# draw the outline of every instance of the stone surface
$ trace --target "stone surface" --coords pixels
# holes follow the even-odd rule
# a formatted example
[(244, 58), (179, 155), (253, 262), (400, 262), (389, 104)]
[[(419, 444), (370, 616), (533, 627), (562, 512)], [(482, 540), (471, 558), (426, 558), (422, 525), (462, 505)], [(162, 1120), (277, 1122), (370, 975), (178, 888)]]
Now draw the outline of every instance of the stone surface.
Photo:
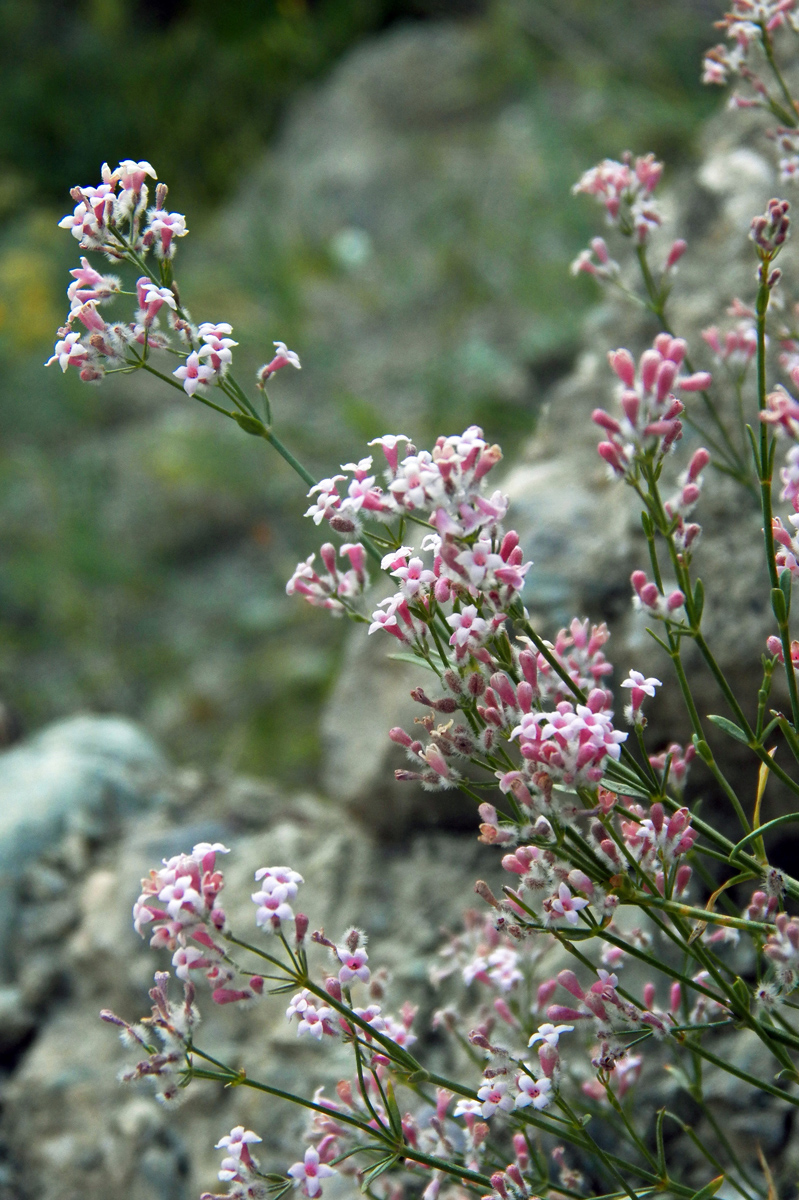
[[(7, 974), (10, 969), (8, 939), (12, 936), (17, 918), (20, 885), (27, 869), (49, 849), (69, 836), (92, 841), (108, 837), (125, 814), (153, 803), (156, 778), (165, 766), (165, 758), (150, 737), (137, 725), (121, 717), (77, 716), (51, 726), (32, 739), (0, 754), (0, 963)], [(65, 887), (61, 874), (40, 869), (32, 886), (39, 889), (38, 904), (29, 909), (23, 935), (30, 944), (64, 934), (69, 927), (73, 916), (70, 901), (61, 898)]]

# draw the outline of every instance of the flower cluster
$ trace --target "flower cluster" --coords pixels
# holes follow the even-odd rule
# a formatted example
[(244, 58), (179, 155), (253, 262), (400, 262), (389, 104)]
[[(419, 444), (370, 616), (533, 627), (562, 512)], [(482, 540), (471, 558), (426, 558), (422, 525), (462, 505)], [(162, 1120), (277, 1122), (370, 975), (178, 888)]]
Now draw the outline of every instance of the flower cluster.
[(194, 973), (200, 973), (211, 986), (214, 1001), (220, 1004), (255, 998), (263, 993), (263, 979), (255, 974), (239, 987), (231, 987), (237, 973), (230, 964), (221, 941), (228, 921), (218, 899), (224, 885), (223, 873), (216, 868), (216, 855), (230, 852), (222, 844), (200, 843), (188, 854), (181, 854), (164, 861), (160, 869), (153, 870), (142, 882), (142, 892), (133, 909), (134, 928), (143, 937), (148, 926), (152, 927), (151, 946), (173, 951), (172, 964), (178, 977), (188, 981)]
[(674, 395), (675, 389), (686, 392), (702, 391), (710, 385), (711, 377), (707, 372), (681, 374), (687, 348), (685, 341), (663, 333), (656, 337), (653, 346), (642, 354), (637, 367), (629, 350), (621, 349), (608, 353), (609, 364), (621, 382), (619, 398), (621, 413), (617, 419), (602, 409), (596, 409), (592, 415), (594, 421), (609, 434), (609, 440), (600, 443), (597, 450), (616, 476), (623, 478), (631, 474), (637, 456), (648, 453), (659, 459), (669, 452), (682, 435), (682, 424), (679, 419), (685, 405)]
[(349, 569), (342, 572), (337, 568), (335, 547), (330, 543), (324, 543), (320, 549), (320, 556), (327, 569), (325, 575), (320, 575), (313, 566), (316, 557), (313, 553), (303, 562), (298, 565), (286, 586), (287, 595), (298, 594), (315, 606), (325, 608), (337, 615), (343, 614), (352, 601), (362, 594), (369, 582), (365, 566), (366, 552), (362, 544), (358, 542), (340, 545), (339, 555), (349, 561)]
[(165, 1104), (173, 1104), (180, 1099), (180, 1075), (185, 1063), (186, 1053), (200, 1018), (194, 1002), (194, 988), (192, 982), (184, 982), (184, 999), (182, 1004), (171, 1003), (168, 996), (169, 975), (163, 971), (155, 974), (155, 984), (149, 994), (153, 1004), (151, 1015), (133, 1026), (107, 1009), (100, 1013), (101, 1019), (119, 1028), (122, 1041), (126, 1047), (147, 1051), (147, 1057), (121, 1075), (122, 1082), (145, 1080), (154, 1085), (157, 1099)]
[(572, 190), (575, 194), (582, 193), (594, 196), (604, 206), (609, 224), (619, 227), (625, 234), (634, 235), (639, 244), (645, 244), (654, 228), (660, 225), (662, 218), (653, 195), (662, 175), (663, 165), (651, 154), (634, 158), (630, 152), (624, 152), (621, 162), (607, 159), (584, 173)]
[(730, 10), (715, 26), (723, 31), (732, 45), (718, 44), (706, 52), (703, 64), (703, 83), (715, 85), (725, 85), (731, 77), (738, 76), (750, 86), (748, 95), (733, 93), (732, 104), (739, 108), (752, 107), (773, 108), (768, 88), (761, 72), (765, 63), (753, 62), (753, 49), (759, 47), (765, 48), (767, 57), (772, 53), (772, 35), (785, 27), (799, 32), (799, 19), (796, 12), (796, 0), (733, 0)]

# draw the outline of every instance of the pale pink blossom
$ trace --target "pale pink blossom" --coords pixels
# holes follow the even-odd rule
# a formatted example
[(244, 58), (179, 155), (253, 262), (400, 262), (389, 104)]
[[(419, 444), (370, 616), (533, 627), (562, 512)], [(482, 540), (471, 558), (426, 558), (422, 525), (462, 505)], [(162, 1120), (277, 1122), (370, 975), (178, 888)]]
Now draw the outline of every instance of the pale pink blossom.
[(63, 339), (56, 342), (53, 355), (44, 364), (48, 366), (56, 362), (64, 373), (69, 366), (82, 367), (87, 360), (89, 352), (87, 348), (80, 343), (80, 332), (67, 332)]
[(332, 1176), (336, 1173), (332, 1167), (320, 1161), (318, 1149), (309, 1146), (305, 1153), (303, 1161), (294, 1163), (288, 1170), (287, 1174), (293, 1178), (295, 1187), (302, 1187), (304, 1193), (312, 1200), (321, 1194), (322, 1190), (321, 1180)]
[(523, 1108), (531, 1105), (538, 1110), (545, 1108), (553, 1101), (552, 1084), (550, 1078), (533, 1079), (529, 1074), (521, 1073), (517, 1078), (517, 1084), (519, 1091), (514, 1104), (514, 1108)]
[(210, 383), (216, 378), (216, 373), (211, 365), (201, 362), (196, 351), (192, 352), (183, 364), (172, 372), (175, 377), (182, 382), (184, 389), (188, 396), (193, 396), (199, 387)]

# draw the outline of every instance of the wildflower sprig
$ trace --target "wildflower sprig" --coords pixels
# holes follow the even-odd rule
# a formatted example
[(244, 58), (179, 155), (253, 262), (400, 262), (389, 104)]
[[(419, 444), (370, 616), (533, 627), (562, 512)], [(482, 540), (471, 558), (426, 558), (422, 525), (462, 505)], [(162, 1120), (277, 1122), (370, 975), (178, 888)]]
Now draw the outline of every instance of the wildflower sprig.
[[(307, 1109), (310, 1146), (281, 1174), (260, 1170), (257, 1132), (237, 1125), (217, 1143), (227, 1196), (319, 1195), (334, 1173), (357, 1172), (367, 1193), (382, 1200), (394, 1186), (437, 1200), (439, 1193), (521, 1198), (557, 1195), (710, 1197), (723, 1181), (745, 1200), (769, 1196), (770, 1181), (733, 1145), (704, 1094), (705, 1064), (790, 1107), (799, 1107), (799, 1030), (795, 1018), (799, 970), (799, 883), (769, 863), (766, 835), (797, 814), (760, 818), (769, 773), (798, 797), (799, 727), (799, 641), (791, 638), (791, 584), (799, 566), (799, 404), (785, 387), (769, 388), (768, 335), (781, 343), (780, 368), (799, 387), (799, 342), (785, 317), (769, 318), (780, 276), (775, 261), (789, 233), (789, 204), (775, 199), (750, 227), (758, 264), (751, 303), (731, 298), (734, 329), (704, 331), (715, 372), (695, 369), (666, 309), (686, 243), (677, 238), (655, 270), (652, 244), (663, 219), (656, 197), (663, 167), (651, 156), (622, 156), (587, 171), (575, 188), (598, 199), (614, 232), (631, 246), (641, 287), (630, 289), (604, 238), (595, 238), (574, 266), (638, 297), (658, 321), (653, 343), (638, 354), (616, 347), (607, 356), (616, 394), (594, 412), (601, 461), (641, 506), (645, 551), (631, 578), (631, 602), (672, 664), (674, 679), (661, 681), (633, 662), (614, 695), (607, 626), (576, 616), (556, 634), (535, 627), (525, 606), (525, 587), (534, 574), (495, 477), (502, 451), (474, 424), (420, 449), (404, 433), (387, 433), (317, 481), (275, 434), (265, 387), (274, 372), (300, 361), (282, 342), (256, 379), (257, 408), (233, 377), (234, 331), (225, 320), (192, 324), (175, 282), (172, 259), (186, 219), (167, 210), (163, 184), (149, 209), (150, 164), (123, 162), (93, 189), (75, 189), (76, 210), (63, 221), (87, 250), (136, 267), (134, 319), (114, 326), (97, 311), (125, 294), (121, 282), (82, 259), (68, 292), (72, 307), (51, 361), (90, 380), (143, 368), (272, 444), (304, 481), (309, 519), (323, 532), (319, 552), (296, 566), (287, 593), (360, 623), (422, 672), (411, 694), (422, 713), (411, 730), (396, 726), (386, 734), (409, 760), (396, 777), (429, 790), (460, 789), (477, 810), (480, 842), (498, 847), (502, 884), (475, 883), (482, 906), (448, 942), (432, 975), (443, 999), (433, 1026), (454, 1040), (452, 1079), (430, 1068), (416, 1007), (407, 1000), (387, 1012), (383, 978), (373, 974), (364, 932), (352, 927), (332, 941), (296, 908), (302, 877), (292, 866), (261, 867), (255, 875), (254, 923), (265, 941), (245, 940), (230, 928), (221, 899), (223, 845), (202, 845), (164, 862), (144, 881), (133, 919), (185, 987), (181, 1005), (169, 1000), (166, 973), (157, 974), (152, 1015), (138, 1025), (104, 1014), (144, 1056), (125, 1078), (151, 1081), (168, 1104), (196, 1077), (251, 1088)], [(710, 465), (759, 494), (774, 625), (755, 701), (737, 696), (706, 632), (699, 515)], [(332, 1038), (349, 1048), (352, 1068), (331, 1099), (285, 1092), (198, 1044), (199, 996), (206, 986), (216, 1005), (286, 1003), (286, 1020), (321, 1053)], [(723, 25), (739, 49), (727, 59), (710, 55), (716, 74), (737, 70), (781, 121), (781, 149), (787, 154), (797, 111), (777, 62), (775, 39), (796, 32), (793, 0), (737, 0)], [(675, 1101), (650, 1122), (636, 1096), (647, 1065), (668, 1066), (693, 1107)], [(659, 695), (676, 682), (691, 728), (689, 744), (652, 745)], [(707, 740), (711, 726), (749, 753), (760, 780), (754, 804)], [(734, 836), (699, 815), (685, 781), (698, 767), (698, 785), (726, 799), (737, 827)], [(700, 712), (691, 686), (690, 647), (695, 647), (717, 686), (722, 714)], [(744, 1029), (765, 1051), (757, 1067), (732, 1060), (719, 1037)], [(774, 514), (773, 481), (779, 437), (792, 445), (780, 476), (796, 519)], [(664, 1140), (666, 1119), (693, 1142), (706, 1164), (698, 1174)], [(750, 52), (759, 44), (779, 94), (758, 88)], [(791, 711), (769, 710), (774, 671), (784, 671)], [(703, 444), (677, 466), (685, 423), (703, 430)], [(743, 938), (754, 966), (743, 976), (733, 948)], [(700, 1139), (692, 1126), (697, 1107), (711, 1131)], [(613, 715), (623, 698), (629, 701), (624, 730)], [(152, 365), (171, 353), (174, 369)], [(790, 753), (774, 759), (780, 738)]]

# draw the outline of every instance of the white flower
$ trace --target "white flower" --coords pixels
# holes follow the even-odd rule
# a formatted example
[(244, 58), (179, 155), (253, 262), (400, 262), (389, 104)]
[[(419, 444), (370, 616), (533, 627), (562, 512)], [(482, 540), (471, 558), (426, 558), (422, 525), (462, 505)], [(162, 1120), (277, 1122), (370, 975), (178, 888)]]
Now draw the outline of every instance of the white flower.
[(551, 1046), (557, 1046), (560, 1034), (574, 1029), (573, 1026), (564, 1024), (556, 1026), (550, 1023), (546, 1023), (541, 1025), (536, 1033), (532, 1035), (528, 1043), (530, 1047), (539, 1041), (542, 1041)]
[(537, 1109), (542, 1109), (550, 1104), (552, 1100), (552, 1083), (547, 1077), (537, 1080), (526, 1074), (521, 1074), (518, 1078), (517, 1082), (520, 1090), (515, 1102), (515, 1108), (522, 1108), (531, 1105)]
[(656, 693), (655, 689), (663, 684), (661, 681), (653, 677), (645, 678), (642, 673), (631, 669), (628, 676), (619, 686), (632, 689), (638, 689), (650, 697), (654, 697)]

